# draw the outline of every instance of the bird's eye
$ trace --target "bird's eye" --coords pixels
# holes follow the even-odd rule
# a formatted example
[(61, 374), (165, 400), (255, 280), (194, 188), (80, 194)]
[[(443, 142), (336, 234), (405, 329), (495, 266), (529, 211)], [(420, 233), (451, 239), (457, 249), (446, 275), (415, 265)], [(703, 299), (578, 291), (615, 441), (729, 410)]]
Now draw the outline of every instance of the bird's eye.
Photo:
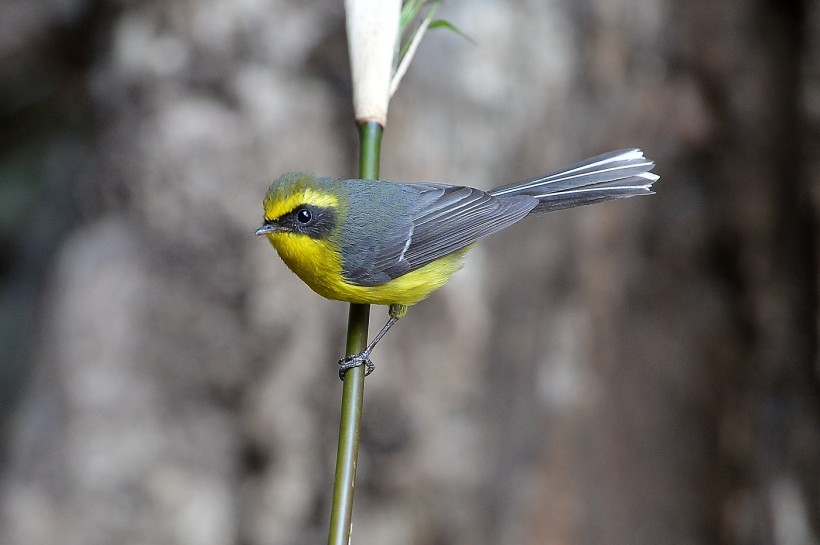
[(304, 208), (297, 211), (297, 219), (300, 223), (305, 224), (311, 221), (312, 217), (310, 210)]

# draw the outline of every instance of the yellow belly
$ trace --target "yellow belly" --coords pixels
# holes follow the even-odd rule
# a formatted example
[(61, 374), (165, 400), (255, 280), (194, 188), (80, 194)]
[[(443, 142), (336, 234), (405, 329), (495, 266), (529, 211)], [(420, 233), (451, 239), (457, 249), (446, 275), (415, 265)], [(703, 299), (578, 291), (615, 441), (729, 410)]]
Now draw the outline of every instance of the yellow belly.
[(452, 275), (461, 268), (463, 256), (469, 247), (442, 258), (379, 286), (359, 286), (345, 282), (342, 274), (341, 257), (328, 242), (290, 233), (275, 233), (268, 235), (270, 241), (288, 267), (303, 281), (317, 293), (327, 298), (354, 303), (387, 305), (396, 304), (409, 306), (418, 302), (446, 283)]

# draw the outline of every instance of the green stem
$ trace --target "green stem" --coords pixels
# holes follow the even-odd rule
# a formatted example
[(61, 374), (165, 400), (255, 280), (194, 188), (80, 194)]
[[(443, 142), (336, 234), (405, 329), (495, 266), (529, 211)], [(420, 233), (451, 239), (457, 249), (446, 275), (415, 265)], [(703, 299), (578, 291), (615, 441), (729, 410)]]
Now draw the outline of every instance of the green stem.
[(379, 173), (380, 151), (383, 131), (383, 127), (376, 122), (371, 121), (363, 123), (358, 126), (359, 131), (360, 143), (359, 177), (363, 179), (378, 179)]
[[(353, 499), (364, 391), (364, 365), (347, 370), (345, 374), (343, 388), (336, 470), (334, 485), (328, 543), (330, 545), (348, 545), (352, 519)], [(359, 125), (360, 146), (359, 177), (366, 179), (378, 179), (380, 150), (383, 127), (375, 122), (368, 122)], [(362, 352), (367, 344), (370, 305), (350, 304), (346, 353), (350, 355)]]

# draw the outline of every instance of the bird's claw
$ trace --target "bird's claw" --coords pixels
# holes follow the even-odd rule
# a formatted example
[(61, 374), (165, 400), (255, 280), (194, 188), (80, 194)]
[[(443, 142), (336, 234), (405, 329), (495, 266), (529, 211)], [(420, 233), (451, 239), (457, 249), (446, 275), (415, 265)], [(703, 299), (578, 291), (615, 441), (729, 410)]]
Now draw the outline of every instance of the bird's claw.
[(339, 378), (344, 381), (344, 377), (347, 370), (352, 368), (364, 365), (365, 367), (365, 377), (372, 373), (375, 368), (375, 366), (368, 356), (361, 352), (360, 354), (350, 355), (338, 361), (340, 367), (339, 372)]

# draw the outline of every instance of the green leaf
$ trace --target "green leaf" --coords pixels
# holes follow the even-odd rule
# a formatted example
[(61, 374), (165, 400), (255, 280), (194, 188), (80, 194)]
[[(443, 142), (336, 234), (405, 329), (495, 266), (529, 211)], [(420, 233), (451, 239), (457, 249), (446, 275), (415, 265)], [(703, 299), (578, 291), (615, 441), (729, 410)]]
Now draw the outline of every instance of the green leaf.
[(474, 40), (460, 29), (448, 21), (433, 18), (441, 4), (442, 0), (407, 0), (403, 3), (400, 18), (399, 36), (395, 45), (395, 50), (393, 62), (393, 75), (390, 87), (390, 96), (394, 93), (407, 69), (427, 29), (443, 28), (457, 34), (471, 43), (476, 44)]
[(424, 4), (424, 0), (409, 0), (403, 4), (400, 17), (400, 33), (404, 33), (410, 23), (416, 18)]
[(439, 20), (435, 20), (430, 23), (428, 28), (430, 29), (443, 28), (451, 31), (468, 41), (472, 44), (476, 46), (476, 41), (460, 29), (453, 24), (445, 20)]

